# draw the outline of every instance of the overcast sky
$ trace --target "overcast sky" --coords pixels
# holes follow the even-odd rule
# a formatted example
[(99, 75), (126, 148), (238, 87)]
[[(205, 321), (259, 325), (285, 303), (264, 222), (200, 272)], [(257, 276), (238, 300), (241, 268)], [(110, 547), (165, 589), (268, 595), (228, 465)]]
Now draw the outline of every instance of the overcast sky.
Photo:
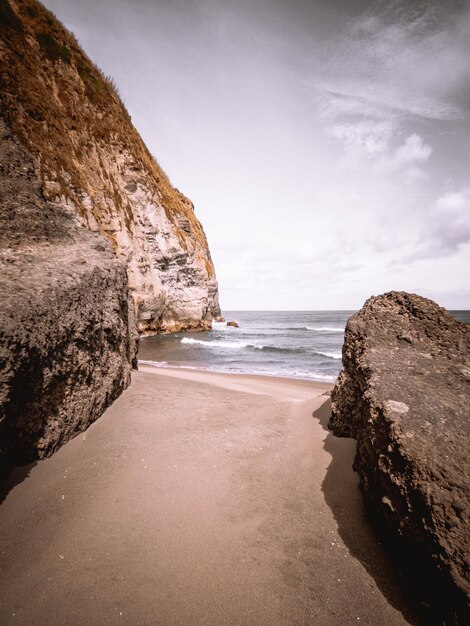
[(393, 289), (417, 292), (449, 308), (470, 308), (470, 0), (145, 0), (45, 0), (45, 4), (72, 30), (87, 53), (116, 83), (136, 127), (176, 187), (191, 198), (207, 234), (218, 277), (222, 309), (358, 309), (367, 297)]

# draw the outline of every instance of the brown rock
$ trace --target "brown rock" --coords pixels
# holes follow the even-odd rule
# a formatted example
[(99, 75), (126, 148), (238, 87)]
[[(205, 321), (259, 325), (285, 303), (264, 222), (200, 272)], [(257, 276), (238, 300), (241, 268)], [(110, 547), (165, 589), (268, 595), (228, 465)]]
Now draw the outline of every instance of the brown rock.
[(230, 321), (225, 324), (229, 327), (232, 327), (239, 328), (239, 326), (237, 322), (235, 321)]
[(80, 227), (42, 196), (31, 158), (0, 118), (0, 322), (0, 476), (15, 464), (23, 464), (48, 455), (99, 417), (130, 382), (131, 365), (135, 355), (135, 341), (125, 265), (119, 262), (105, 239)]
[(357, 441), (357, 452), (354, 466), (360, 477), (361, 486), (369, 509), (392, 545), (400, 566), (429, 612), (424, 618), (427, 623), (461, 624), (470, 622), (469, 600), (470, 594), (469, 564), (470, 546), (469, 520), (470, 508), (469, 458), (470, 434), (469, 412), (470, 402), (470, 384), (468, 375), (470, 361), (470, 326), (457, 321), (446, 311), (433, 302), (416, 295), (399, 292), (391, 292), (368, 300), (360, 311), (351, 317), (347, 324), (343, 354), (344, 367), (332, 392), (332, 415), (329, 426), (337, 435), (354, 437)]

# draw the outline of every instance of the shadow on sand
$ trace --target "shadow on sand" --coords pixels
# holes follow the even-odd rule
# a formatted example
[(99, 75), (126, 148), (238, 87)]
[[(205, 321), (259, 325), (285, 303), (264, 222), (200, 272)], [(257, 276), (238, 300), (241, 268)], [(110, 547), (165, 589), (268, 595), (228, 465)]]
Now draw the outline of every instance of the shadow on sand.
[(10, 492), (16, 486), (25, 480), (29, 476), (32, 469), (36, 464), (37, 466), (37, 461), (36, 461), (24, 466), (17, 466), (12, 469), (8, 475), (0, 480), (0, 504), (4, 501)]
[(331, 400), (327, 399), (312, 415), (319, 420), (320, 424), (328, 433), (323, 448), (333, 457), (321, 487), (326, 501), (333, 514), (338, 525), (338, 533), (352, 556), (359, 561), (373, 578), (381, 592), (391, 606), (400, 611), (406, 621), (416, 626), (422, 622), (418, 617), (416, 607), (409, 593), (403, 586), (387, 552), (380, 540), (367, 516), (357, 474), (352, 469), (356, 445), (355, 440), (335, 437), (328, 429), (327, 425), (331, 412)]

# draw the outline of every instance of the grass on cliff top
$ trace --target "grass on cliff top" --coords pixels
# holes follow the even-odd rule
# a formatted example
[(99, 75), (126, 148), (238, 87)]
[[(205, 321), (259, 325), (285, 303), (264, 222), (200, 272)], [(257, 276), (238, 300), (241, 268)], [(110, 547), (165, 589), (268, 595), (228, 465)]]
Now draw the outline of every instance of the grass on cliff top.
[[(166, 175), (152, 156), (134, 127), (112, 79), (105, 76), (85, 54), (72, 33), (66, 30), (50, 11), (36, 0), (23, 0), (17, 3), (0, 0), (0, 39), (3, 43), (1, 52), (3, 69), (0, 75), (0, 90), (4, 112), (13, 130), (40, 165), (43, 177), (56, 181), (60, 188), (60, 193), (80, 206), (79, 196), (85, 192), (93, 196), (89, 174), (92, 168), (89, 152), (92, 148), (90, 137), (104, 150), (110, 144), (117, 144), (132, 154), (140, 168), (148, 173), (169, 219), (177, 224), (178, 216), (185, 215), (191, 224), (192, 235), (205, 249), (206, 241), (202, 228), (193, 212), (191, 203), (174, 188)], [(126, 224), (132, 228), (132, 208), (126, 207)], [(177, 227), (178, 236), (185, 246), (187, 235)], [(112, 197), (114, 181), (109, 181), (108, 186)]]

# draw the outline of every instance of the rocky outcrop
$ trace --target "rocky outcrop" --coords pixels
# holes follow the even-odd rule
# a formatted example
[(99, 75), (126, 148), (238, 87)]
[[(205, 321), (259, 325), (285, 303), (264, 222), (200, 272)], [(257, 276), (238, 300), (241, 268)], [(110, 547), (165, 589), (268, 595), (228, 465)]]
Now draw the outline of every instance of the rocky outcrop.
[(13, 132), (32, 157), (45, 198), (73, 219), (75, 223), (101, 235), (107, 239), (119, 259), (125, 263), (139, 332), (151, 333), (210, 328), (212, 318), (220, 315), (217, 282), (204, 231), (195, 215), (192, 203), (173, 187), (135, 130), (111, 80), (103, 75), (84, 54), (73, 36), (37, 0), (0, 0), (0, 90), (4, 113)]
[(128, 384), (136, 345), (129, 305), (126, 268), (116, 257), (109, 243), (103, 238), (75, 225), (72, 219), (61, 211), (61, 207), (44, 199), (33, 161), (0, 117), (0, 450), (0, 476), (14, 464), (26, 463), (49, 454), (99, 417)]
[(332, 415), (329, 425), (335, 434), (357, 438), (357, 452), (354, 466), (359, 475), (367, 505), (391, 542), (402, 569), (419, 594), (423, 606), (430, 608), (423, 621), (434, 624), (469, 624), (470, 486), (470, 468), (468, 452), (470, 443), (470, 327), (452, 318), (450, 314), (433, 302), (419, 296), (400, 292), (392, 292), (368, 300), (360, 311), (351, 317), (347, 324), (343, 352), (343, 369), (332, 393)]

